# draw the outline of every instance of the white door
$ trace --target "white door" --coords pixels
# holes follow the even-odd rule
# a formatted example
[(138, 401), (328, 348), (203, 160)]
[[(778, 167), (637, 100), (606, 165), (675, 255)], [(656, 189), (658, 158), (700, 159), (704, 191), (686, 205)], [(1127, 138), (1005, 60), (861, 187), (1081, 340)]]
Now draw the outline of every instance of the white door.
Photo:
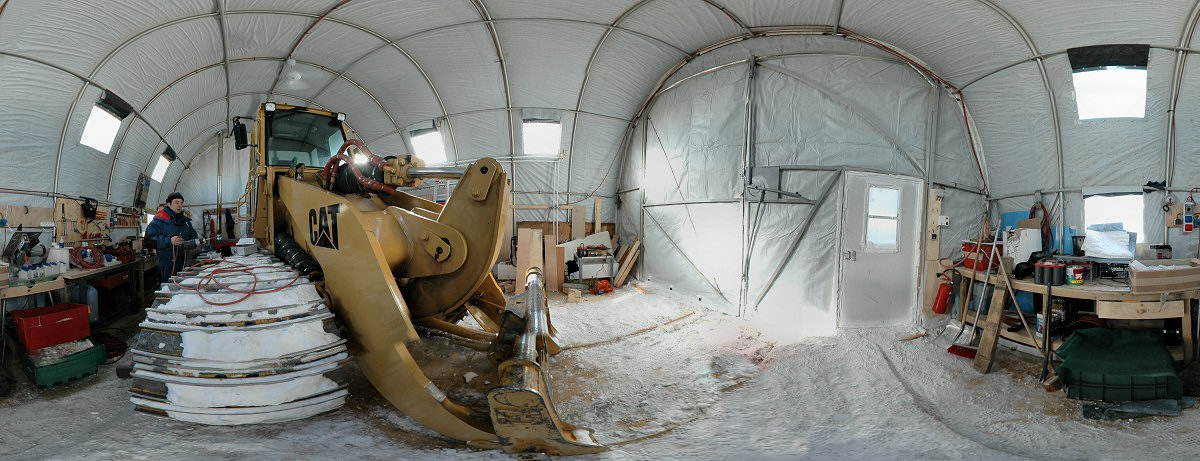
[(842, 231), (838, 316), (838, 327), (871, 327), (912, 324), (917, 307), (918, 286), (918, 263), (923, 181), (901, 176), (848, 171), (845, 175), (842, 214)]

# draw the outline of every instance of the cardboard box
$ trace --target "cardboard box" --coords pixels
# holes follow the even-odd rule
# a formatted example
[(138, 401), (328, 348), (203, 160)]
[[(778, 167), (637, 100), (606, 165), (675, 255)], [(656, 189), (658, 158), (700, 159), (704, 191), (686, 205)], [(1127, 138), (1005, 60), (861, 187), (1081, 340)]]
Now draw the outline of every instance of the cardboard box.
[[(1200, 288), (1200, 259), (1135, 260), (1129, 267), (1129, 283), (1131, 292), (1137, 294), (1154, 293), (1170, 291), (1190, 290)], [(1172, 268), (1148, 270), (1145, 267), (1172, 266)]]

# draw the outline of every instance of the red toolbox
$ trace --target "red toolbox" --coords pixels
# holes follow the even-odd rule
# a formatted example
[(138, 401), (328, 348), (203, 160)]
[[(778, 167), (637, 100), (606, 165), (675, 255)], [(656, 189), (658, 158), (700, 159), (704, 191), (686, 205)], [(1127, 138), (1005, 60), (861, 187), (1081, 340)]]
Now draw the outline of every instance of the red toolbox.
[(27, 351), (31, 351), (72, 341), (85, 338), (90, 335), (89, 314), (89, 306), (85, 304), (65, 303), (51, 306), (13, 312), (12, 315), (19, 341)]
[[(1003, 256), (1003, 245), (995, 242), (986, 242), (981, 245), (972, 241), (963, 241), (962, 248), (964, 259), (964, 266), (969, 269), (980, 270), (980, 271), (987, 270), (989, 266), (989, 259), (992, 254), (992, 247), (995, 246), (995, 254), (998, 258)], [(997, 262), (991, 264), (993, 271), (998, 269)]]

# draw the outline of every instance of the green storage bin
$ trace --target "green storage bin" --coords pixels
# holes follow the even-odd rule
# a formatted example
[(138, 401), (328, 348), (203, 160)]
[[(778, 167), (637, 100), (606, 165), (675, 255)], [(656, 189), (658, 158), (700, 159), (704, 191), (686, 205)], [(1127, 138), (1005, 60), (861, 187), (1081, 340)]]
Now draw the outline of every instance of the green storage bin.
[(106, 351), (103, 344), (98, 344), (88, 349), (71, 355), (59, 362), (41, 367), (34, 367), (25, 354), (20, 354), (24, 362), (24, 369), (36, 386), (44, 388), (68, 383), (95, 373), (100, 365), (106, 360)]
[(1069, 397), (1079, 399), (1116, 402), (1163, 399), (1178, 399), (1182, 397), (1182, 383), (1174, 369), (1174, 360), (1160, 336), (1150, 331), (1094, 328), (1076, 331), (1057, 351), (1064, 360), (1057, 370)]

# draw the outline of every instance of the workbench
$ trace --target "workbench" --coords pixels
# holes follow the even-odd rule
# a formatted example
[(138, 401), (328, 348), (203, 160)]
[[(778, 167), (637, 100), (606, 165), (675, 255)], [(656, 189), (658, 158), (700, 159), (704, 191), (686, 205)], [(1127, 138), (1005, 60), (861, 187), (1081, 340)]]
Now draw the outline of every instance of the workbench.
[(157, 268), (157, 257), (153, 255), (148, 256), (139, 256), (129, 263), (124, 263), (92, 269), (75, 268), (67, 271), (62, 277), (67, 284), (72, 284), (127, 271), (131, 272), (130, 282), (133, 288), (136, 305), (139, 309), (147, 307), (145, 283), (145, 271)]
[[(1170, 292), (1132, 293), (1127, 284), (1104, 279), (1090, 280), (1081, 285), (1069, 285), (1049, 286), (1035, 283), (1030, 280), (1010, 279), (1013, 291), (1023, 291), (1042, 295), (1043, 306), (1048, 305), (1053, 297), (1096, 301), (1098, 318), (1107, 319), (1134, 320), (1177, 318), (1182, 318), (1183, 355), (1182, 360), (1185, 365), (1193, 359), (1195, 341), (1191, 309), (1192, 301), (1200, 297), (1200, 288)], [(995, 285), (1000, 275), (958, 267), (957, 271), (967, 280), (973, 279)], [(1040, 344), (1032, 344), (1028, 334), (1022, 330), (1011, 332), (1002, 327), (1000, 337), (1038, 349), (1042, 348)], [(966, 300), (967, 282), (960, 285), (960, 306), (969, 306)], [(992, 296), (1008, 297), (1007, 290), (993, 290)], [(1050, 348), (1055, 351), (1062, 341), (1055, 341)], [(967, 315), (967, 309), (962, 308), (959, 315)], [(966, 323), (972, 323), (970, 318)]]

